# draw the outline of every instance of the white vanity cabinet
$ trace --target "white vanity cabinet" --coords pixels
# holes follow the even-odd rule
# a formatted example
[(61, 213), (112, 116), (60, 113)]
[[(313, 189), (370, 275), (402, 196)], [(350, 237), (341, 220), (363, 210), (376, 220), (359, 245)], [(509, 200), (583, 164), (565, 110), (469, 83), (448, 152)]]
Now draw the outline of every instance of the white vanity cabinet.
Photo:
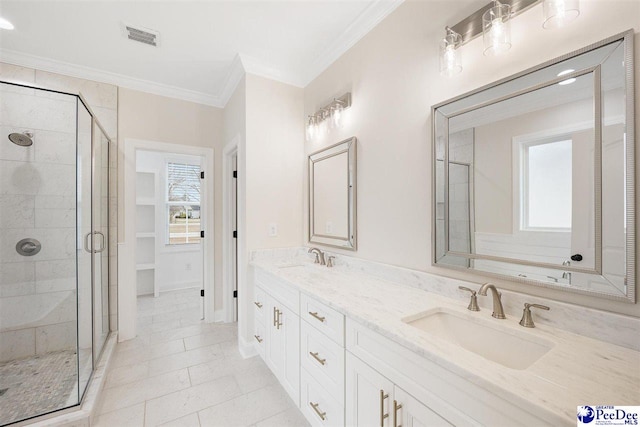
[(299, 291), (261, 272), (256, 272), (256, 285), (254, 293), (254, 311), (255, 345), (258, 352), (296, 404), (299, 406), (300, 386), (300, 318), (298, 314), (299, 308)]
[(346, 368), (346, 425), (351, 426), (366, 427), (371, 426), (392, 427), (451, 426), (451, 424), (391, 381), (356, 357), (348, 353)]

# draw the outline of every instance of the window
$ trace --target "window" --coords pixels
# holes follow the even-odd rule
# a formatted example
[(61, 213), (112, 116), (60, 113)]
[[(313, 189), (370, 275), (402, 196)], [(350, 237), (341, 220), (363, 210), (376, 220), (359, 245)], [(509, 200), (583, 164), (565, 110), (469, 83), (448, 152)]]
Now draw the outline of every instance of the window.
[(572, 139), (563, 138), (525, 144), (522, 146), (523, 162), (521, 181), (522, 185), (521, 200), (522, 211), (521, 228), (525, 230), (570, 230), (572, 218)]
[(200, 165), (185, 164), (168, 162), (167, 167), (167, 214), (168, 218), (167, 229), (167, 243), (172, 245), (199, 243), (201, 226), (200, 221)]

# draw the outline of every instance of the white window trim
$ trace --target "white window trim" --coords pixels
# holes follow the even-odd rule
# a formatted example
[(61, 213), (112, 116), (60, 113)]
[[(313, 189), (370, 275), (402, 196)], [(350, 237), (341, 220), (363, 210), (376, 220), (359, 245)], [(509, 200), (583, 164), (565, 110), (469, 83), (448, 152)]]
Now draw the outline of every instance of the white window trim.
[(529, 146), (537, 145), (550, 142), (555, 139), (572, 139), (570, 134), (594, 128), (594, 124), (593, 120), (589, 120), (568, 125), (527, 134), (514, 136), (512, 139), (512, 185), (513, 199), (517, 203), (512, 203), (513, 207), (512, 218), (513, 234), (549, 232), (558, 233), (570, 233), (572, 229), (564, 228), (524, 228), (523, 217), (522, 212), (526, 212), (522, 197), (524, 189), (524, 184), (521, 178), (526, 165), (523, 153)]

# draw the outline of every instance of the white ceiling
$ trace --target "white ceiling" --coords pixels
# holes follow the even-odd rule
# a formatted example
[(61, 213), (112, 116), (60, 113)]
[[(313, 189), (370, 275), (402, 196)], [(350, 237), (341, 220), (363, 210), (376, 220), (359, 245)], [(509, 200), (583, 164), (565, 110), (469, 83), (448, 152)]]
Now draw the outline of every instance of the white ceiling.
[[(139, 0), (135, 1), (113, 0), (0, 0), (0, 15), (16, 25), (13, 31), (0, 30), (0, 61), (48, 70), (216, 106), (224, 106), (244, 71), (303, 87), (308, 83), (400, 4), (403, 0), (243, 1)], [(123, 23), (155, 30), (160, 33), (160, 42), (157, 48), (130, 41), (125, 37)]]

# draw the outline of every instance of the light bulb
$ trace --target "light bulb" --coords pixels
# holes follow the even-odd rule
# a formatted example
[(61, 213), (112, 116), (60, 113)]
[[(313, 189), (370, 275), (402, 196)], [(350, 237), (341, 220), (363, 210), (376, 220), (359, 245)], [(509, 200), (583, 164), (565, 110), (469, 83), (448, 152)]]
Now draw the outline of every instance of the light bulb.
[(548, 29), (558, 28), (563, 26), (577, 18), (580, 15), (579, 0), (543, 0), (543, 28)]
[(502, 4), (495, 0), (494, 6), (483, 14), (483, 36), (485, 49), (484, 54), (488, 56), (501, 54), (507, 51), (511, 48), (510, 33), (510, 25), (511, 9), (510, 5)]
[(450, 77), (462, 71), (461, 61), (459, 48), (458, 48), (461, 43), (461, 36), (447, 27), (447, 34), (443, 40), (440, 47), (440, 74), (447, 77)]

